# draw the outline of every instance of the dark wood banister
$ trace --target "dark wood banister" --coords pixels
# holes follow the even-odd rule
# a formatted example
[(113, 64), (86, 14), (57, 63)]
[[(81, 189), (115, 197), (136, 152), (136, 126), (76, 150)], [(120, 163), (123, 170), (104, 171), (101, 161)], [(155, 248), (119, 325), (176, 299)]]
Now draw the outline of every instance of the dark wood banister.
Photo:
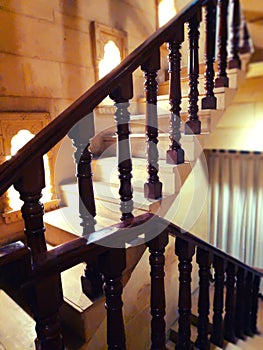
[(0, 167), (0, 196), (20, 177), (21, 170), (25, 168), (30, 164), (32, 160), (38, 156), (42, 156), (58, 143), (62, 138), (66, 136), (73, 126), (85, 116), (92, 112), (95, 107), (118, 86), (127, 75), (133, 72), (146, 61), (156, 47), (160, 47), (165, 41), (173, 40), (174, 34), (174, 28), (183, 24), (188, 21), (205, 2), (204, 0), (195, 0), (184, 8), (172, 19), (165, 25), (154, 33), (130, 54), (113, 70), (103, 78), (96, 83), (86, 92), (49, 124), (43, 129), (30, 141), (23, 147), (9, 160), (4, 163)]
[(83, 261), (83, 257), (88, 254), (90, 258), (103, 253), (109, 249), (105, 243), (109, 237), (109, 233), (112, 232), (110, 235), (114, 235), (115, 239), (127, 242), (137, 237), (141, 232), (154, 234), (154, 228), (161, 232), (167, 231), (171, 236), (181, 239), (223, 259), (223, 260), (242, 268), (260, 277), (263, 277), (263, 272), (253, 268), (203, 240), (172, 223), (154, 214), (147, 213), (136, 217), (131, 225), (125, 227), (122, 223), (116, 224), (96, 232), (94, 232), (94, 239), (89, 243), (85, 237), (82, 237), (65, 243), (39, 255), (39, 259), (32, 265), (33, 269), (30, 277), (28, 283), (38, 280), (38, 276), (49, 275), (55, 273), (60, 273), (70, 268)]

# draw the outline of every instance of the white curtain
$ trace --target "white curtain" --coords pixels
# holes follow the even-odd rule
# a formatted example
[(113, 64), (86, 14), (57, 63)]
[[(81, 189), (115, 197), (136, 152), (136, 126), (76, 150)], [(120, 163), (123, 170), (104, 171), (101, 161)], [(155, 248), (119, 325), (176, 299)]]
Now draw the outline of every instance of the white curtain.
[(210, 243), (223, 250), (247, 264), (251, 266), (259, 267), (263, 268), (263, 154), (259, 153), (227, 151), (209, 151), (208, 156), (208, 165), (210, 185), (209, 208), (209, 231)]

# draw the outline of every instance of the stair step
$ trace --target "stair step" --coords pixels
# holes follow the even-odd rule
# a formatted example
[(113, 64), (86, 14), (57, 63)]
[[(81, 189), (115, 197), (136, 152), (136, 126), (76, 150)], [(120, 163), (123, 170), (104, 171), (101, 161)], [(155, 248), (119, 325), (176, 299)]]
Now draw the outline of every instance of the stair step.
[[(179, 191), (182, 185), (191, 171), (191, 164), (187, 163), (176, 165), (167, 164), (165, 160), (159, 160), (159, 174), (160, 180), (163, 184), (163, 192), (165, 195), (172, 194)], [(94, 186), (95, 192), (99, 182), (103, 182), (108, 184), (112, 184), (119, 187), (118, 168), (117, 170), (118, 162), (116, 157), (105, 157), (94, 160), (93, 164), (94, 182)], [(136, 195), (141, 201), (141, 193), (143, 192), (144, 184), (146, 181), (147, 176), (146, 167), (146, 160), (142, 158), (132, 158), (133, 165), (133, 169), (132, 174), (133, 174), (132, 185), (134, 189), (134, 196), (136, 202)], [(65, 189), (65, 185), (61, 188)], [(119, 198), (119, 194), (115, 197)]]
[[(246, 74), (246, 72), (238, 69), (229, 69), (228, 68), (227, 73), (229, 80), (229, 88), (233, 89), (237, 89), (238, 87), (238, 81), (245, 78)], [(185, 76), (181, 78), (181, 84), (182, 96), (184, 97), (188, 97), (189, 87), (189, 80), (187, 72), (185, 72)], [(161, 95), (168, 94), (169, 92), (169, 81), (164, 81), (159, 84), (158, 92), (160, 96)], [(205, 79), (203, 74), (201, 73), (200, 72), (199, 79), (199, 84), (198, 88), (199, 90), (199, 94), (201, 97), (205, 95), (206, 92), (204, 87), (205, 83)], [(215, 88), (215, 94), (216, 94), (220, 91), (219, 89), (221, 88)], [(201, 71), (203, 72), (205, 67), (202, 67), (202, 65), (200, 65)]]
[[(52, 245), (58, 245), (82, 236), (81, 220), (77, 211), (78, 205), (73, 206), (71, 205), (68, 207), (63, 207), (53, 211), (44, 214), (44, 221), (46, 228), (46, 232), (45, 234), (47, 242)], [(97, 201), (98, 212), (101, 214), (96, 216), (96, 220), (95, 231), (98, 231), (104, 228), (115, 224), (120, 221), (120, 214), (119, 205), (102, 201)], [(139, 209), (135, 209), (135, 214), (138, 215), (145, 213), (145, 211)], [(77, 194), (72, 196), (74, 200), (78, 201), (78, 197)]]

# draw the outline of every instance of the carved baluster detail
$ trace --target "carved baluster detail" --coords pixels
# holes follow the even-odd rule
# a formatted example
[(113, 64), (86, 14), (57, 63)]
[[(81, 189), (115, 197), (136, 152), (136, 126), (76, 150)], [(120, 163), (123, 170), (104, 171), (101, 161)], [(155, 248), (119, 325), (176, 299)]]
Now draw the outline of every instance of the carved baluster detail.
[(198, 101), (199, 93), (198, 89), (199, 67), (198, 47), (199, 35), (199, 28), (201, 17), (201, 11), (200, 11), (192, 17), (189, 22), (189, 30), (188, 34), (189, 40), (189, 60), (188, 64), (189, 86), (189, 103), (188, 112), (189, 114), (187, 122), (185, 124), (185, 134), (201, 134), (201, 123), (198, 117)]
[(45, 186), (44, 169), (43, 161), (42, 157), (38, 157), (24, 170), (21, 177), (14, 185), (15, 189), (20, 192), (20, 198), (24, 203), (22, 206), (21, 210), (25, 225), (25, 233), (27, 240), (27, 244), (31, 249), (32, 254), (34, 261), (39, 256), (37, 255), (47, 250), (45, 238), (45, 229), (43, 219), (44, 211), (44, 207), (40, 200), (42, 196), (42, 190)]
[(258, 297), (260, 285), (260, 278), (258, 275), (254, 275), (253, 282), (252, 302), (251, 324), (251, 329), (254, 334), (259, 334), (257, 327), (257, 323), (258, 305)]
[(129, 123), (130, 119), (130, 114), (128, 110), (129, 105), (129, 101), (133, 96), (133, 92), (132, 77), (130, 74), (115, 91), (110, 94), (110, 96), (115, 102), (116, 111), (115, 114), (115, 120), (117, 124), (117, 133), (118, 137), (117, 148), (118, 165), (120, 184), (119, 195), (120, 193), (120, 199), (121, 221), (130, 222), (133, 218), (133, 213), (132, 215), (133, 207), (133, 198), (131, 181), (132, 177), (132, 166), (130, 144), (129, 136), (130, 132), (130, 127)]
[(170, 84), (169, 89), (169, 102), (171, 107), (170, 110), (171, 114), (170, 121), (170, 144), (169, 149), (166, 156), (166, 162), (170, 164), (179, 164), (184, 163), (184, 152), (180, 145), (181, 133), (180, 129), (181, 127), (181, 119), (180, 115), (181, 107), (181, 76), (180, 72), (181, 70), (181, 44), (184, 39), (183, 27), (182, 29), (178, 31), (178, 32), (176, 41), (171, 41), (168, 43), (169, 55), (168, 57), (169, 61), (169, 80)]
[[(93, 156), (90, 150), (90, 140), (94, 135), (94, 115), (91, 113), (80, 120), (70, 131), (68, 135), (72, 140), (75, 150), (74, 155), (76, 167), (76, 175), (78, 180), (79, 202), (79, 215), (81, 219), (82, 235), (85, 236), (95, 231), (95, 222), (96, 211), (92, 177), (93, 176), (91, 166)], [(102, 283), (100, 274), (99, 274), (96, 262), (88, 261), (86, 265), (83, 276), (81, 276), (82, 290), (91, 299), (95, 298), (102, 294)]]
[(178, 302), (179, 310), (179, 318), (178, 341), (176, 345), (176, 349), (181, 350), (189, 350), (191, 347), (191, 339), (190, 341), (191, 333), (190, 327), (191, 307), (191, 279), (192, 263), (191, 265), (192, 258), (195, 252), (195, 246), (184, 240), (177, 238), (175, 248), (175, 252), (179, 259), (179, 304)]
[(126, 253), (125, 249), (119, 248), (112, 248), (100, 257), (100, 269), (103, 275), (104, 285), (103, 287), (106, 299), (105, 305), (107, 312), (107, 341), (109, 350), (125, 350), (125, 335), (123, 318), (122, 311), (123, 302), (122, 301), (122, 293), (123, 289), (122, 282), (122, 272), (126, 266)]
[(164, 277), (165, 276), (164, 269), (165, 259), (164, 254), (165, 248), (168, 242), (168, 232), (163, 232), (157, 237), (147, 243), (150, 253), (150, 258), (149, 258), (151, 269), (151, 313), (152, 317), (151, 326), (151, 336), (152, 344), (151, 348), (152, 350), (156, 349), (165, 350), (166, 339), (165, 326), (165, 300)]
[(239, 56), (239, 52), (240, 32), (240, 15), (241, 17), (240, 9), (240, 1), (238, 0), (232, 0), (233, 4), (233, 8), (232, 27), (232, 32), (231, 45), (230, 52), (231, 58), (228, 64), (228, 68), (230, 69), (235, 68), (240, 69), (241, 67), (241, 61)]
[(91, 164), (92, 160), (92, 154), (89, 148), (90, 146), (90, 140), (94, 135), (94, 119), (93, 112), (80, 120), (71, 130), (68, 135), (72, 140), (73, 144), (76, 149), (74, 155), (76, 165), (78, 182), (79, 198), (79, 214), (82, 221), (80, 225), (83, 227), (83, 236), (95, 231), (94, 230), (96, 212), (92, 178)]
[(214, 66), (215, 58), (216, 24), (216, 6), (213, 1), (209, 1), (206, 6), (206, 16), (205, 20), (206, 28), (206, 38), (205, 57), (206, 65), (205, 78), (205, 82), (206, 96), (202, 100), (202, 109), (216, 109), (217, 104), (217, 100), (214, 94), (214, 79), (215, 75)]
[(204, 251), (202, 248), (197, 248), (197, 257), (196, 259), (199, 266), (199, 288), (198, 311), (198, 336), (195, 344), (198, 349), (206, 350), (210, 349), (210, 343), (208, 339), (208, 332), (209, 318), (208, 320), (210, 306), (209, 295), (210, 279), (211, 275), (210, 271), (211, 263), (211, 257), (208, 251)]
[(246, 302), (245, 305), (244, 328), (245, 335), (249, 336), (253, 336), (253, 333), (251, 329), (252, 308), (252, 274), (251, 272), (247, 272), (245, 282), (245, 298)]
[[(61, 282), (60, 275), (56, 275), (45, 278), (41, 281), (36, 283), (30, 289), (26, 290), (26, 296), (36, 322), (36, 331), (37, 335), (36, 344), (36, 349), (49, 350), (64, 349), (60, 326), (59, 314), (58, 311), (63, 302)], [(43, 221), (44, 207), (40, 200), (42, 196), (41, 191), (45, 187), (44, 166), (42, 156), (34, 159), (30, 165), (22, 171), (21, 177), (15, 184), (15, 188), (20, 194), (21, 199), (24, 203), (21, 209), (25, 227), (25, 233), (27, 240), (27, 245), (31, 248), (32, 256), (32, 262), (35, 263), (41, 255), (41, 253), (46, 252), (45, 229)]]
[(235, 279), (236, 269), (234, 264), (230, 263), (229, 262), (226, 271), (226, 297), (225, 308), (224, 329), (224, 338), (228, 341), (234, 343), (236, 342), (235, 337)]
[(251, 51), (250, 38), (249, 32), (247, 26), (246, 20), (244, 16), (242, 16), (242, 18), (241, 23), (242, 23), (241, 27), (242, 27), (241, 31), (242, 35), (241, 40), (242, 38), (242, 44), (239, 51), (242, 54), (248, 53)]
[(218, 0), (219, 6), (219, 25), (218, 46), (219, 50), (218, 57), (218, 76), (215, 82), (215, 87), (228, 87), (229, 85), (229, 80), (227, 76), (226, 70), (227, 64), (227, 58), (228, 54), (227, 52), (228, 30), (228, 10), (229, 0)]
[(158, 141), (158, 129), (157, 106), (157, 96), (158, 84), (156, 79), (157, 77), (157, 72), (160, 68), (160, 54), (159, 49), (152, 53), (151, 57), (141, 67), (144, 72), (145, 81), (144, 86), (146, 97), (146, 124), (147, 146), (147, 160), (148, 180), (144, 186), (144, 193), (146, 198), (155, 199), (159, 199), (162, 195), (162, 184), (159, 180), (158, 172), (159, 168), (158, 161), (159, 156), (157, 147)]
[(224, 291), (225, 263), (223, 259), (215, 255), (214, 258), (213, 264), (215, 271), (215, 282), (214, 293), (213, 316), (213, 323), (211, 339), (210, 339), (212, 343), (220, 347), (223, 347), (223, 321), (222, 317), (224, 302)]
[(237, 337), (244, 340), (245, 338), (244, 332), (245, 312), (245, 307), (244, 303), (245, 297), (245, 270), (239, 267), (238, 270), (237, 274), (236, 291), (236, 304), (235, 313), (236, 311), (235, 320), (235, 333)]

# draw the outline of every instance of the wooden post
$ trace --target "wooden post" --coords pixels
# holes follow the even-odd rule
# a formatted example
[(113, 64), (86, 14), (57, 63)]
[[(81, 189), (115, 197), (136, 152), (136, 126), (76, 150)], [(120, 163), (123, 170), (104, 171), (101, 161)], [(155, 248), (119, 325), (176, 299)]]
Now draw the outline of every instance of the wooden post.
[(152, 317), (151, 326), (151, 339), (152, 341), (151, 350), (159, 349), (160, 350), (165, 350), (166, 341), (165, 318), (165, 299), (164, 276), (165, 276), (164, 269), (165, 259), (164, 254), (165, 248), (168, 242), (168, 233), (165, 231), (147, 243), (150, 253), (150, 258), (149, 258), (151, 269), (151, 313)]
[(198, 45), (199, 37), (199, 27), (201, 19), (201, 9), (190, 19), (189, 24), (189, 30), (188, 34), (189, 38), (189, 60), (188, 64), (189, 86), (189, 103), (188, 112), (189, 114), (187, 122), (185, 124), (185, 134), (201, 134), (201, 123), (198, 117), (198, 101), (199, 93), (198, 89), (199, 67), (199, 49)]
[[(62, 288), (60, 275), (57, 274), (52, 276), (44, 278), (31, 287), (26, 293), (28, 303), (33, 313), (36, 324), (36, 331), (37, 335), (36, 344), (36, 349), (41, 350), (60, 350), (64, 349), (63, 339), (61, 333), (59, 315), (59, 308), (63, 302)], [(25, 201), (21, 209), (25, 225), (25, 233), (27, 240), (27, 245), (31, 248), (33, 265), (41, 257), (41, 253), (46, 252), (47, 248), (45, 238), (45, 229), (43, 221), (44, 209), (43, 205), (40, 201), (42, 189), (45, 187), (43, 158), (39, 157), (34, 159), (28, 167), (22, 170), (20, 179), (15, 184), (15, 189), (19, 191), (21, 200)]]
[(229, 80), (227, 76), (226, 70), (227, 64), (227, 58), (228, 54), (227, 51), (228, 29), (228, 10), (229, 0), (218, 0), (220, 12), (219, 13), (219, 28), (218, 45), (219, 49), (218, 58), (218, 76), (216, 80), (215, 81), (215, 87), (228, 87), (229, 85)]
[(180, 145), (181, 133), (180, 129), (181, 127), (181, 119), (180, 115), (181, 107), (181, 73), (180, 75), (181, 67), (181, 44), (184, 40), (184, 33), (183, 28), (178, 29), (175, 40), (168, 43), (169, 55), (168, 54), (169, 64), (169, 102), (171, 107), (170, 110), (171, 114), (170, 121), (170, 145), (166, 155), (166, 162), (170, 164), (179, 164), (184, 163), (184, 152)]
[(158, 141), (158, 128), (157, 105), (157, 96), (158, 84), (156, 79), (157, 77), (157, 72), (160, 68), (160, 53), (159, 48), (153, 52), (151, 56), (141, 67), (144, 72), (145, 81), (144, 86), (146, 97), (146, 124), (147, 146), (147, 160), (148, 180), (144, 186), (144, 194), (146, 198), (153, 199), (159, 199), (162, 195), (162, 184), (159, 180), (158, 172), (159, 168), (158, 161), (159, 156), (157, 147)]
[(208, 332), (209, 318), (208, 320), (210, 306), (209, 295), (210, 279), (211, 275), (210, 272), (211, 262), (211, 257), (209, 252), (202, 249), (198, 247), (197, 250), (197, 254), (196, 259), (199, 266), (199, 287), (198, 310), (198, 336), (195, 344), (198, 349), (206, 350), (210, 349), (210, 343), (208, 339)]
[(224, 295), (225, 261), (221, 258), (217, 256), (214, 256), (213, 264), (215, 271), (215, 282), (214, 293), (213, 316), (213, 325), (212, 329), (211, 342), (217, 346), (223, 348), (223, 321), (222, 317), (224, 302)]
[(120, 204), (121, 216), (120, 220), (129, 223), (134, 217), (132, 213), (133, 209), (133, 192), (131, 183), (132, 175), (132, 166), (130, 144), (129, 133), (130, 135), (130, 127), (129, 123), (130, 119), (130, 114), (128, 110), (129, 105), (129, 101), (133, 96), (133, 92), (132, 75), (128, 75), (118, 88), (109, 95), (115, 102), (116, 111), (115, 114), (115, 119), (117, 126), (117, 133), (118, 137), (117, 142), (117, 149), (118, 165), (120, 184), (119, 192), (120, 196)]
[(253, 336), (253, 333), (251, 328), (252, 308), (252, 300), (253, 296), (252, 291), (252, 272), (248, 271), (246, 275), (245, 284), (245, 297), (246, 303), (245, 303), (244, 330), (245, 335), (249, 336)]
[(240, 0), (232, 0), (233, 4), (233, 14), (231, 26), (231, 42), (230, 53), (231, 57), (228, 63), (228, 68), (230, 69), (234, 68), (241, 69), (241, 61), (239, 55), (240, 30), (240, 22), (241, 18), (240, 7)]
[[(96, 210), (92, 176), (93, 176), (91, 166), (93, 156), (90, 150), (90, 140), (94, 135), (94, 116), (92, 112), (79, 121), (70, 131), (68, 135), (72, 140), (75, 150), (74, 156), (76, 165), (76, 174), (78, 181), (79, 203), (79, 215), (81, 219), (82, 235), (85, 236), (95, 231), (95, 222)], [(102, 295), (102, 283), (100, 274), (99, 274), (96, 261), (88, 261), (86, 264), (83, 276), (81, 278), (82, 289), (85, 295), (92, 299), (94, 299)]]
[(103, 274), (104, 286), (104, 291), (106, 299), (105, 305), (107, 312), (107, 341), (109, 350), (125, 350), (125, 335), (123, 318), (122, 311), (123, 302), (122, 301), (122, 293), (123, 289), (122, 282), (122, 272), (126, 266), (126, 253), (125, 249), (119, 248), (112, 248), (100, 257), (100, 270)]
[(245, 307), (244, 303), (245, 297), (245, 278), (246, 274), (244, 269), (240, 267), (238, 269), (237, 275), (236, 292), (235, 323), (235, 333), (237, 337), (243, 340), (245, 340), (244, 328), (245, 316)]
[(195, 246), (188, 242), (177, 237), (175, 247), (175, 252), (179, 259), (179, 304), (178, 302), (179, 310), (179, 320), (178, 341), (176, 345), (176, 350), (187, 350), (191, 349), (191, 331), (190, 327), (191, 323), (190, 319), (191, 315), (191, 279), (192, 263), (191, 265), (192, 258), (195, 252)]
[(215, 73), (214, 69), (215, 55), (216, 28), (216, 6), (213, 1), (209, 1), (206, 6), (206, 15), (205, 19), (206, 29), (206, 37), (205, 58), (206, 62), (205, 81), (206, 96), (202, 100), (202, 109), (216, 109), (217, 104), (217, 100), (214, 94), (214, 79)]
[(235, 280), (236, 268), (234, 264), (230, 263), (228, 263), (226, 271), (226, 297), (225, 308), (224, 329), (224, 338), (228, 341), (232, 343), (236, 343), (235, 334)]
[(252, 300), (252, 304), (251, 323), (251, 329), (254, 334), (259, 334), (257, 327), (257, 323), (258, 307), (258, 302), (260, 283), (260, 278), (258, 275), (254, 275), (253, 282)]

